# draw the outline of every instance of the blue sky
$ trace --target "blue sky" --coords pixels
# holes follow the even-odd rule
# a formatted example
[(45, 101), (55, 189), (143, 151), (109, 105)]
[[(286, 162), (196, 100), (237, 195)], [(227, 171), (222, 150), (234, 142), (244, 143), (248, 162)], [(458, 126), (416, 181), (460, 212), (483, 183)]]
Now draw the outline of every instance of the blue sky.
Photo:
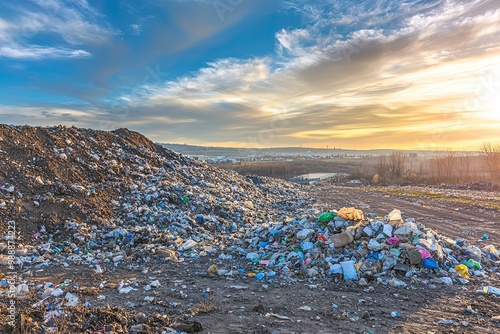
[(156, 0), (136, 1), (35, 0), (31, 1), (1, 1), (0, 9), (0, 123), (49, 125), (60, 124), (109, 130), (124, 127), (141, 132), (155, 141), (243, 147), (301, 146), (359, 148), (476, 148), (484, 141), (499, 142), (500, 105), (500, 4), (495, 0), (401, 1), (375, 0), (368, 1), (298, 0), (277, 1), (251, 0)]

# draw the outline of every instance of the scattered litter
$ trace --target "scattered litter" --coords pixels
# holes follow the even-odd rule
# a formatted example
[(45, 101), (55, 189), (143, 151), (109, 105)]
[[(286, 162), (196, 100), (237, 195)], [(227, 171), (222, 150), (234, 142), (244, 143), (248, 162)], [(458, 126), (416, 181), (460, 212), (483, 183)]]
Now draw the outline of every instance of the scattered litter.
[(486, 286), (482, 288), (484, 289), (478, 290), (477, 291), (478, 293), (485, 294), (491, 294), (500, 295), (500, 288), (496, 288), (491, 286)]
[[(181, 271), (185, 263), (205, 258), (200, 274), (221, 280), (250, 285), (229, 284), (231, 290), (248, 290), (253, 283), (263, 290), (300, 283), (317, 291), (332, 281), (356, 281), (356, 287), (370, 293), (377, 284), (398, 288), (410, 289), (419, 284), (434, 288), (444, 285), (467, 284), (496, 274), (500, 264), (500, 254), (494, 245), (483, 246), (491, 238), (485, 233), (479, 247), (445, 237), (395, 209), (383, 217), (353, 207), (329, 208), (317, 206), (304, 189), (284, 181), (258, 176), (244, 176), (187, 158), (142, 139), (132, 142), (136, 134), (124, 129), (109, 132), (59, 127), (39, 128), (40, 137), (55, 138), (29, 150), (29, 159), (0, 161), (1, 170), (16, 171), (16, 177), (2, 178), (0, 182), (0, 218), (5, 220), (18, 219), (21, 224), (36, 224), (16, 251), (16, 265), (35, 270), (54, 267), (86, 266), (102, 278), (117, 269), (137, 272), (137, 279), (124, 280), (117, 285), (104, 281), (95, 287), (89, 302), (104, 301), (109, 289), (114, 293), (127, 294), (135, 290), (142, 296), (151, 291), (152, 296), (143, 297), (145, 302), (163, 303), (158, 290), (168, 279), (145, 268), (154, 262)], [(50, 308), (50, 316), (60, 316), (59, 307), (83, 305), (88, 300), (78, 293), (80, 287), (72, 281), (36, 286), (22, 282), (15, 286), (15, 295), (20, 298), (34, 293), (40, 298), (34, 305)], [(179, 298), (189, 301), (190, 282), (176, 283), (172, 291)], [(13, 144), (12, 135), (2, 133), (2, 152), (10, 147), (31, 147), (29, 142)], [(0, 263), (2, 270), (12, 262), (7, 255), (7, 238), (3, 237), (0, 246)], [(60, 224), (53, 224), (42, 214), (48, 206), (63, 217)], [(33, 215), (29, 219), (18, 213), (17, 203), (27, 203)], [(74, 169), (82, 176), (71, 181), (60, 176)], [(500, 289), (486, 286), (477, 293), (500, 295)], [(53, 163), (54, 174), (43, 170), (41, 160)], [(266, 316), (291, 321), (289, 317), (267, 312)], [(439, 325), (456, 324), (453, 320), (439, 320)], [(202, 298), (209, 298), (210, 292), (203, 287)], [(237, 260), (245, 261), (246, 265), (233, 266)], [(358, 322), (361, 317), (351, 316), (349, 321)], [(174, 307), (181, 305), (170, 301), (165, 304)], [(127, 307), (136, 308), (136, 303), (128, 302)], [(302, 305), (301, 310), (310, 311), (311, 307)], [(2, 290), (9, 285), (1, 280)], [(393, 311), (390, 317), (398, 317), (399, 313)], [(196, 295), (201, 296), (199, 286)]]
[(272, 313), (267, 313), (266, 312), (265, 317), (273, 317), (277, 318), (281, 320), (288, 320), (292, 321), (293, 320), (286, 316), (285, 316)]

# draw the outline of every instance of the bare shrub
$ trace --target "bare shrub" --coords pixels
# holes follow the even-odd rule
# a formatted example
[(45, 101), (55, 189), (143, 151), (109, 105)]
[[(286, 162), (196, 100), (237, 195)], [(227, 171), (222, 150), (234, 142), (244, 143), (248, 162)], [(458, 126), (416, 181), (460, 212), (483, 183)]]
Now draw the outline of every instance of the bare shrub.
[(496, 181), (500, 181), (500, 145), (494, 145), (490, 143), (483, 143), (480, 149), (481, 154), (485, 165), (487, 169), (490, 174), (491, 179)]
[(375, 171), (379, 176), (379, 180), (385, 182), (391, 183), (395, 183), (403, 181), (405, 176), (409, 174), (408, 167), (408, 161), (407, 157), (404, 152), (400, 151), (392, 151), (390, 155), (379, 156), (375, 165)]

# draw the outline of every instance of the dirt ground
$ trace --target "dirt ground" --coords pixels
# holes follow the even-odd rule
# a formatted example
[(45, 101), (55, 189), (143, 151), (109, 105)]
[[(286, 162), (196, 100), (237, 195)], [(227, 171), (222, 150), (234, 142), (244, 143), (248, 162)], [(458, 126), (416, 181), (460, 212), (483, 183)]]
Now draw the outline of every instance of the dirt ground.
[[(41, 269), (26, 268), (22, 278), (40, 283), (49, 282), (56, 284), (71, 279), (67, 290), (78, 295), (82, 303), (87, 302), (93, 306), (75, 308), (67, 319), (65, 333), (95, 333), (107, 326), (108, 332), (125, 333), (133, 326), (143, 333), (161, 333), (161, 328), (171, 327), (190, 332), (202, 329), (201, 333), (446, 333), (500, 333), (500, 296), (479, 294), (475, 291), (487, 285), (500, 287), (500, 277), (472, 278), (467, 285), (444, 286), (433, 282), (426, 276), (404, 288), (397, 288), (371, 281), (367, 287), (333, 278), (283, 281), (278, 277), (269, 282), (247, 277), (247, 273), (259, 268), (244, 259), (219, 259), (207, 257), (182, 263), (165, 262), (156, 258), (145, 264), (126, 266), (97, 275), (89, 267), (48, 267)], [(500, 210), (483, 203), (494, 200), (499, 195), (469, 192), (471, 198), (485, 197), (485, 201), (450, 201), (451, 194), (427, 196), (419, 189), (393, 190), (340, 187), (328, 186), (312, 187), (311, 192), (325, 208), (339, 208), (343, 206), (355, 206), (368, 213), (386, 214), (395, 207), (425, 225), (453, 238), (464, 238), (476, 244), (484, 233), (489, 234), (489, 240), (481, 242), (498, 245), (499, 232), (497, 227)], [(46, 310), (42, 307), (36, 308), (30, 307), (34, 300), (19, 301), (17, 311), (24, 325), (22, 332), (27, 333), (41, 321)], [(209, 277), (206, 269), (214, 263), (220, 268), (234, 271), (234, 275)], [(137, 289), (127, 294), (119, 294), (116, 287), (122, 279)], [(162, 285), (147, 292), (143, 287), (155, 278)], [(439, 324), (440, 320), (452, 320), (454, 324)], [(147, 296), (156, 298), (152, 302), (143, 300)], [(107, 296), (105, 300), (98, 300), (99, 295)], [(0, 313), (6, 314), (3, 305)], [(11, 332), (4, 326), (4, 333)]]

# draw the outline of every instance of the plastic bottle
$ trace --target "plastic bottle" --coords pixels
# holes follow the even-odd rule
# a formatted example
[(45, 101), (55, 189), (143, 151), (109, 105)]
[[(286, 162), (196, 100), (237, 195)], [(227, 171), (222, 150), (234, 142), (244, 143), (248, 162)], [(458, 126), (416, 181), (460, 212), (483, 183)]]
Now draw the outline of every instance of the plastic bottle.
[(255, 279), (259, 280), (265, 277), (266, 276), (262, 273), (258, 273), (255, 277)]
[(491, 294), (500, 295), (500, 288), (496, 288), (491, 286), (486, 286), (485, 288), (484, 286), (482, 290), (477, 290), (478, 293), (487, 294)]
[(184, 251), (188, 250), (196, 246), (196, 242), (195, 241), (190, 239), (191, 240), (186, 241), (180, 248), (179, 246), (179, 250)]
[(277, 272), (271, 271), (267, 273), (266, 276), (267, 277), (269, 278), (276, 277), (277, 274), (275, 273)]

